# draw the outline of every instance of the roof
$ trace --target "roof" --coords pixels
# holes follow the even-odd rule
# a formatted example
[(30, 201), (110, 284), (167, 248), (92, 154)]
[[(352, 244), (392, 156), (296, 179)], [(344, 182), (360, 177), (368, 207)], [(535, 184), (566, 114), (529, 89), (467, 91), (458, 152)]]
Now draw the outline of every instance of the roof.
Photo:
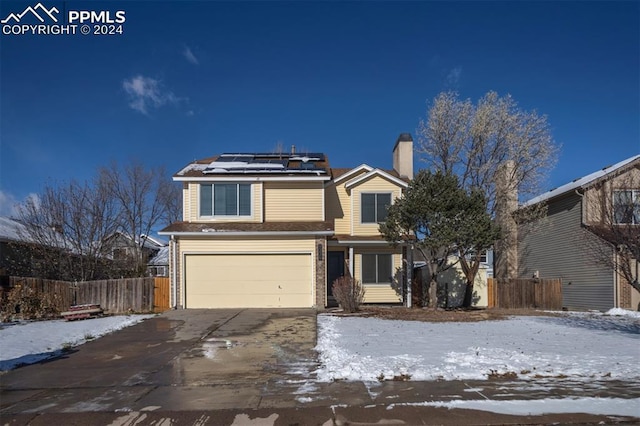
[(163, 246), (156, 254), (148, 263), (150, 265), (156, 265), (160, 266), (164, 265), (168, 265), (169, 261), (169, 246)]
[(330, 168), (331, 176), (332, 180), (336, 181), (340, 181), (345, 179), (359, 171), (368, 173), (376, 170), (387, 174), (393, 177), (401, 180), (407, 183), (411, 181), (405, 177), (401, 177), (397, 171), (393, 169), (380, 169), (371, 167), (366, 164), (363, 164), (354, 168)]
[(576, 179), (569, 183), (563, 185), (531, 199), (524, 203), (523, 202), (523, 207), (530, 206), (560, 196), (569, 192), (573, 192), (577, 189), (583, 189), (605, 177), (606, 177), (621, 169), (635, 161), (640, 161), (640, 155), (636, 155), (613, 165), (607, 166), (595, 172), (580, 178)]
[(289, 233), (302, 234), (333, 234), (334, 226), (332, 221), (313, 221), (311, 222), (246, 222), (242, 223), (230, 222), (211, 222), (207, 223), (177, 222), (170, 225), (159, 232), (161, 235), (182, 234), (198, 234), (210, 236), (218, 235), (228, 235), (242, 233), (261, 234), (285, 234)]
[(21, 223), (17, 221), (7, 217), (0, 217), (0, 240), (5, 241), (23, 241), (28, 240), (26, 227)]
[(329, 180), (329, 163), (324, 153), (224, 153), (219, 155), (194, 161), (186, 166), (174, 175), (174, 180), (184, 180), (192, 178), (236, 177), (267, 176), (324, 177)]

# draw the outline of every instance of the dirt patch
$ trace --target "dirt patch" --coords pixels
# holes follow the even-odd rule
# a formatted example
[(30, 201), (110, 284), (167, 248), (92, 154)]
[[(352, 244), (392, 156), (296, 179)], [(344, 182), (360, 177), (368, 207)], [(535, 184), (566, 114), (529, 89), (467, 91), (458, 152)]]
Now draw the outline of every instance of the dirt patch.
[(475, 322), (489, 320), (503, 320), (513, 316), (558, 316), (559, 314), (551, 312), (523, 309), (475, 309), (465, 310), (461, 309), (455, 310), (433, 310), (418, 308), (394, 307), (377, 307), (367, 306), (362, 308), (359, 312), (352, 314), (347, 314), (339, 310), (330, 312), (335, 315), (370, 317), (394, 320), (433, 322)]

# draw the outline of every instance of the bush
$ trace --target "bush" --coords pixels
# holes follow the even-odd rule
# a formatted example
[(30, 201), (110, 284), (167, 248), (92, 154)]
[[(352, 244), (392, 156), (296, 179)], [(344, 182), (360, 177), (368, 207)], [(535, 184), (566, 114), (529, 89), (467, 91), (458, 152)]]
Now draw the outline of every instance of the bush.
[(345, 312), (352, 313), (358, 311), (361, 304), (364, 298), (365, 291), (364, 288), (359, 281), (352, 278), (344, 276), (336, 279), (332, 285), (333, 294), (339, 304)]
[(48, 294), (40, 294), (31, 286), (18, 284), (7, 293), (0, 304), (0, 321), (9, 321), (17, 319), (27, 320), (40, 319), (50, 319), (59, 317), (59, 312), (56, 306), (56, 296)]

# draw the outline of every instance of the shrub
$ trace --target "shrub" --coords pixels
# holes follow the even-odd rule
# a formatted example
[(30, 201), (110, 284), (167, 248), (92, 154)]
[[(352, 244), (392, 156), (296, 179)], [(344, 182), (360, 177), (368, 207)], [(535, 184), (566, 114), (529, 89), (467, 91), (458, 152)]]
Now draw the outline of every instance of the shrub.
[(60, 314), (56, 306), (56, 295), (51, 295), (46, 293), (40, 294), (31, 286), (19, 284), (11, 289), (3, 300), (0, 306), (0, 321), (10, 321), (16, 319), (28, 320), (57, 318)]
[(350, 313), (358, 311), (364, 297), (365, 292), (364, 288), (359, 281), (352, 278), (344, 276), (337, 279), (333, 282), (332, 287), (333, 294), (339, 304), (345, 312)]

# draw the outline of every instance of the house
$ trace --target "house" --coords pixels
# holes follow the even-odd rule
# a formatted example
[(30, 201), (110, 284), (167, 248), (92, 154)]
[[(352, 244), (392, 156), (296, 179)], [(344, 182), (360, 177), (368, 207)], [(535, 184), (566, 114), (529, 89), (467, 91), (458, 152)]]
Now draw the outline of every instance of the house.
[[(453, 266), (437, 275), (437, 291), (438, 307), (445, 309), (453, 309), (462, 307), (463, 305), (466, 288), (466, 279), (459, 261), (456, 256), (450, 256), (448, 263)], [(475, 279), (472, 300), (472, 307), (485, 308), (489, 306), (488, 283), (488, 278), (492, 278), (493, 268), (491, 264), (493, 256), (493, 251), (489, 250), (481, 255), (481, 262)], [(422, 306), (421, 293), (424, 285), (428, 285), (430, 279), (428, 269), (424, 260), (414, 260), (413, 265), (412, 300), (412, 306)], [(416, 251), (414, 259), (422, 259), (422, 256)]]
[(118, 231), (116, 231), (108, 237), (103, 240), (103, 251), (108, 258), (115, 260), (122, 260), (135, 258), (139, 249), (142, 249), (143, 258), (147, 260), (155, 256), (160, 249), (167, 244), (150, 236), (142, 234), (139, 238), (134, 239), (131, 235)]
[(410, 134), (400, 134), (393, 149), (393, 169), (387, 170), (362, 164), (354, 168), (331, 168), (327, 157), (321, 153), (297, 153), (294, 146), (289, 153), (228, 153), (194, 161), (175, 174), (173, 180), (183, 183), (183, 220), (170, 225), (158, 234), (170, 237), (169, 261), (172, 290), (172, 306), (184, 308), (257, 307), (325, 307), (335, 305), (330, 286), (337, 277), (350, 275), (361, 281), (366, 289), (365, 303), (400, 303), (403, 299), (403, 246), (392, 247), (380, 235), (377, 224), (386, 218), (386, 207), (402, 194), (413, 174), (413, 141)]
[[(559, 187), (526, 202), (521, 208), (528, 209), (546, 202), (547, 210), (543, 217), (533, 221), (520, 224), (518, 230), (518, 276), (522, 278), (562, 278), (563, 306), (568, 309), (583, 309), (606, 310), (615, 307), (637, 310), (640, 302), (640, 294), (614, 269), (606, 266), (607, 260), (612, 264), (620, 259), (615, 245), (608, 242), (604, 233), (597, 231), (602, 228), (617, 229), (640, 229), (640, 203), (640, 154)], [(637, 281), (637, 263), (636, 259), (635, 272)]]
[(157, 252), (149, 261), (147, 265), (147, 273), (149, 276), (160, 277), (169, 277), (169, 246), (164, 244)]

